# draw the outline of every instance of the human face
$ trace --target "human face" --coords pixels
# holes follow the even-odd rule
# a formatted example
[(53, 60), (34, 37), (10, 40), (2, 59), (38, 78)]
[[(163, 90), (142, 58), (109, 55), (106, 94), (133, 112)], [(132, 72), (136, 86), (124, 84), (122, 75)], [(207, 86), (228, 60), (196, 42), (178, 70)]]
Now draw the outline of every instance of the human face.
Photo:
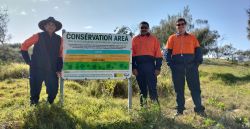
[(184, 21), (180, 21), (176, 23), (176, 28), (178, 32), (178, 33), (183, 34), (186, 32), (186, 23)]
[(56, 29), (56, 25), (52, 22), (48, 22), (44, 27), (46, 32), (48, 32), (50, 34), (54, 33)]
[(149, 29), (149, 27), (147, 25), (143, 24), (141, 25), (140, 26), (140, 31), (141, 35), (146, 35), (148, 33)]

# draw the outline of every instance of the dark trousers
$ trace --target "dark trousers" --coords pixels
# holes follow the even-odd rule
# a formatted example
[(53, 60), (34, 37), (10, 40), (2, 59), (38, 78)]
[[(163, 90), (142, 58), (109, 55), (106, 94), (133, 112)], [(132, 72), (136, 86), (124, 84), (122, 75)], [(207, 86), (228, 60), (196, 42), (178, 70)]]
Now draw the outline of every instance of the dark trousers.
[(153, 63), (142, 63), (144, 64), (139, 64), (137, 68), (138, 74), (136, 77), (140, 90), (140, 96), (141, 94), (140, 101), (142, 107), (145, 102), (144, 100), (146, 100), (148, 92), (149, 91), (150, 98), (153, 102), (154, 101), (158, 102), (158, 96), (156, 87), (157, 83), (157, 78), (155, 74), (155, 67)]
[(200, 81), (199, 78), (198, 65), (194, 63), (190, 63), (192, 64), (173, 64), (171, 67), (172, 74), (172, 78), (174, 85), (176, 95), (177, 109), (177, 110), (181, 112), (184, 110), (185, 110), (185, 100), (184, 93), (185, 81), (186, 79), (190, 92), (191, 90), (191, 95), (194, 103), (195, 105), (195, 109), (194, 107), (195, 112), (205, 111), (203, 110), (206, 109), (202, 106), (201, 97)]
[(38, 103), (41, 90), (43, 81), (45, 82), (46, 88), (46, 92), (48, 95), (47, 101), (50, 103), (53, 103), (54, 99), (55, 99), (58, 92), (58, 78), (56, 74), (56, 72), (49, 71), (41, 69), (36, 69), (31, 67), (30, 70), (30, 98), (31, 104), (36, 104)]

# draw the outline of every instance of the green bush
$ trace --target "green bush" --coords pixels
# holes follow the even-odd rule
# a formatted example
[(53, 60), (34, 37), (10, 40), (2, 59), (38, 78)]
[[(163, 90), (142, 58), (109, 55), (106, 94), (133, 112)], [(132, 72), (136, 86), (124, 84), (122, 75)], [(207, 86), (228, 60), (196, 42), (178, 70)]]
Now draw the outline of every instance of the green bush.
[(204, 121), (204, 126), (206, 127), (210, 127), (215, 125), (216, 123), (216, 121), (210, 118), (206, 118)]
[(12, 64), (4, 65), (0, 66), (0, 72), (1, 70), (0, 76), (0, 80), (10, 79), (10, 78), (14, 79), (19, 78), (28, 78), (29, 76), (29, 66), (25, 64), (14, 63), (10, 63)]
[(161, 117), (161, 113), (162, 113), (160, 109), (160, 106), (156, 103), (152, 103), (148, 105), (151, 105), (147, 108), (142, 108), (139, 112), (139, 117), (140, 119), (143, 123), (143, 128), (149, 128), (153, 129), (158, 127), (156, 127), (158, 123), (158, 122)]
[[(127, 79), (125, 80), (98, 80), (84, 81), (80, 81), (80, 85), (81, 84), (85, 86), (84, 89), (87, 94), (87, 95), (92, 96), (98, 97), (105, 96), (110, 96), (123, 98), (127, 98), (128, 94), (128, 81)], [(131, 81), (132, 91), (133, 95), (137, 94), (139, 91), (139, 86), (138, 88), (137, 83), (135, 79), (135, 78), (132, 77)]]
[(98, 97), (105, 96), (111, 96), (113, 95), (113, 91), (116, 84), (116, 80), (95, 80), (97, 81), (92, 80), (94, 81), (89, 81), (85, 88), (85, 92), (88, 94), (86, 95)]
[(118, 81), (115, 86), (114, 89), (113, 93), (113, 97), (127, 98), (128, 96), (128, 83), (125, 82), (127, 81)]
[(219, 102), (218, 98), (208, 98), (208, 104), (209, 104), (218, 108), (218, 109), (225, 110), (226, 108), (225, 104), (223, 102)]
[(65, 81), (65, 86), (66, 86), (75, 91), (79, 93), (81, 93), (83, 90), (83, 86), (82, 86), (78, 83), (74, 81)]
[(20, 44), (15, 44), (13, 45), (7, 44), (3, 45), (0, 45), (0, 62), (2, 61), (4, 63), (9, 62), (7, 63), (12, 62), (23, 62), (23, 60), (20, 53)]
[(174, 91), (171, 80), (169, 79), (159, 79), (157, 87), (158, 95), (160, 97), (168, 97), (174, 95)]
[(250, 63), (249, 62), (245, 62), (244, 64), (243, 62), (243, 66), (247, 66), (245, 67), (250, 66)]
[(250, 123), (248, 118), (245, 116), (241, 116), (239, 117), (235, 117), (234, 119), (236, 123), (242, 126), (242, 128), (249, 128), (250, 127)]

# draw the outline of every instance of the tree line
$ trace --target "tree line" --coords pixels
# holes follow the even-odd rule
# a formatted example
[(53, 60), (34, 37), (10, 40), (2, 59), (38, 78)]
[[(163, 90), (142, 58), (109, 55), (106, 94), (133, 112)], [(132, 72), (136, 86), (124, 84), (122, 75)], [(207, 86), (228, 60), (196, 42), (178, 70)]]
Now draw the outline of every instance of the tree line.
[[(217, 30), (210, 30), (208, 20), (204, 19), (194, 19), (191, 14), (188, 6), (184, 7), (183, 11), (175, 15), (168, 15), (167, 18), (161, 20), (159, 25), (151, 27), (151, 31), (160, 41), (163, 49), (165, 45), (168, 38), (171, 34), (176, 33), (176, 23), (177, 19), (181, 17), (185, 18), (188, 24), (187, 25), (187, 29), (188, 31), (196, 36), (203, 50), (203, 54), (205, 55), (209, 55), (215, 58), (227, 57), (231, 59), (232, 60), (234, 60), (236, 56), (242, 56), (247, 58), (250, 59), (250, 50), (242, 51), (243, 50), (238, 50), (230, 43), (225, 44), (227, 45), (221, 46), (220, 47), (218, 39), (222, 40), (225, 39), (221, 36)], [(134, 35), (135, 31), (126, 26), (121, 26), (123, 27), (118, 27), (113, 31), (119, 34), (128, 34), (132, 36)], [(247, 13), (249, 17), (247, 30), (248, 32), (248, 38), (250, 41), (250, 8), (247, 12)]]
[[(191, 14), (188, 5), (183, 10), (183, 11), (177, 14), (173, 15), (169, 15), (164, 19), (162, 19), (158, 25), (151, 28), (151, 31), (160, 41), (163, 49), (167, 40), (170, 35), (176, 32), (175, 21), (180, 17), (185, 18), (188, 24), (186, 29), (191, 33), (195, 35), (199, 41), (201, 46), (203, 49), (203, 55), (210, 55), (216, 58), (225, 57), (229, 57), (233, 60), (235, 55), (239, 55), (250, 58), (250, 50), (242, 51), (237, 49), (233, 47), (231, 43), (229, 43), (223, 46), (218, 46), (219, 42), (218, 39), (224, 39), (217, 30), (212, 30), (209, 28), (209, 24), (208, 20), (204, 19), (194, 19)], [(8, 13), (7, 9), (0, 8), (0, 44), (1, 42), (0, 49), (0, 62), (10, 61), (14, 61), (21, 62), (19, 50), (20, 44), (16, 43), (17, 44), (6, 44), (11, 39), (11, 35), (6, 32), (8, 32), (7, 25), (9, 21)], [(121, 34), (129, 34), (130, 36), (134, 36), (135, 30), (134, 31), (128, 27), (124, 25), (125, 26), (115, 28), (114, 32)], [(250, 41), (250, 8), (246, 12), (248, 16), (248, 20), (247, 23), (248, 25), (246, 29), (248, 33), (247, 37)]]

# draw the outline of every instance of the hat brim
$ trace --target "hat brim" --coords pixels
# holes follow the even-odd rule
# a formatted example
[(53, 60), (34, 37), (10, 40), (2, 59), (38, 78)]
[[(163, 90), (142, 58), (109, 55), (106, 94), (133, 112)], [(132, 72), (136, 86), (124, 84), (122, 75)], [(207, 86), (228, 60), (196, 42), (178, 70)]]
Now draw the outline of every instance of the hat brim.
[(41, 30), (45, 31), (45, 30), (44, 26), (49, 22), (53, 22), (55, 24), (56, 28), (55, 32), (56, 31), (57, 31), (61, 29), (62, 27), (62, 26), (61, 22), (60, 22), (56, 20), (44, 20), (40, 21), (38, 25)]

